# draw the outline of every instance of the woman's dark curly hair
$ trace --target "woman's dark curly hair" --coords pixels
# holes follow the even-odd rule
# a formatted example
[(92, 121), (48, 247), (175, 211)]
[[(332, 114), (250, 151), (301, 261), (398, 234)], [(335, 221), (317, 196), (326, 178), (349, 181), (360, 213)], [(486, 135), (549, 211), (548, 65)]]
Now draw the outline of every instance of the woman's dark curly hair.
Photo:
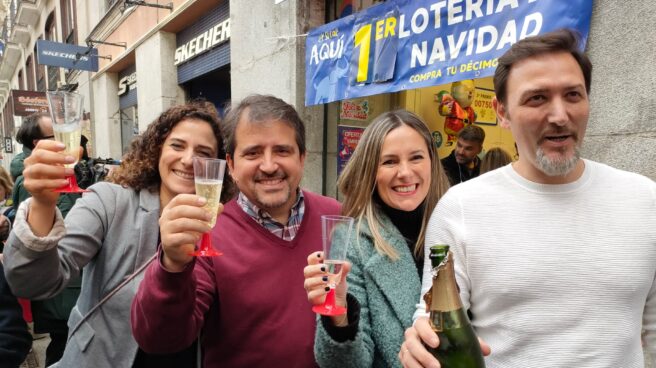
[[(123, 157), (121, 166), (111, 171), (108, 181), (137, 190), (144, 189), (154, 191), (160, 189), (161, 179), (158, 169), (159, 161), (164, 142), (175, 126), (184, 119), (197, 119), (207, 122), (211, 127), (217, 142), (218, 151), (216, 156), (225, 160), (225, 153), (222, 136), (220, 132), (220, 120), (216, 109), (212, 103), (202, 100), (198, 100), (172, 107), (167, 110), (148, 126), (145, 132), (134, 139), (129, 150)], [(233, 191), (229, 175), (225, 175), (222, 194), (222, 203), (232, 197)]]

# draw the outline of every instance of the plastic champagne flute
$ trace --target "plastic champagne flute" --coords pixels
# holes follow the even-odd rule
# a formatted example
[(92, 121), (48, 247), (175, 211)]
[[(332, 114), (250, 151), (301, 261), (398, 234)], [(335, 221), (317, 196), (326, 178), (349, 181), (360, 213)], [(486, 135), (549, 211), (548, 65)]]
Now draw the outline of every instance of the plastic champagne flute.
[[(207, 201), (204, 207), (211, 215), (211, 219), (208, 224), (213, 228), (216, 222), (222, 187), (226, 161), (219, 159), (200, 157), (193, 157), (194, 177), (195, 186), (197, 195), (204, 197)], [(210, 237), (210, 231), (202, 234), (198, 249), (191, 253), (190, 255), (207, 257), (218, 256), (222, 255), (223, 253), (214, 249)]]
[[(66, 168), (73, 168), (78, 160), (81, 141), (81, 127), (80, 123), (82, 112), (82, 104), (84, 96), (73, 92), (55, 91), (48, 91), (47, 96), (52, 121), (55, 140), (64, 144), (65, 148), (63, 154), (71, 156), (75, 158), (75, 162), (65, 165)], [(78, 186), (74, 173), (65, 177), (69, 184), (55, 190), (55, 192), (64, 193), (73, 193), (88, 192), (88, 190), (82, 189)]]
[(335, 290), (341, 279), (342, 266), (345, 262), (354, 219), (350, 217), (334, 215), (325, 215), (321, 217), (322, 225), (322, 241), (324, 256), (324, 264), (327, 269), (328, 275), (328, 286), (330, 289), (323, 304), (314, 306), (313, 311), (318, 314), (330, 316), (341, 315), (346, 313), (346, 308), (335, 305)]

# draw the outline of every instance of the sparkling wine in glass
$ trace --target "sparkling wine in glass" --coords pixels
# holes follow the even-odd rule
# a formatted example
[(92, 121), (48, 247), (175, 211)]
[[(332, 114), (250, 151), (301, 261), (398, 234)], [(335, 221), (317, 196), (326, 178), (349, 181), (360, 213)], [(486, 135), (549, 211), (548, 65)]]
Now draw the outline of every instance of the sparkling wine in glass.
[(321, 217), (322, 225), (322, 240), (324, 256), (324, 263), (328, 276), (328, 286), (330, 289), (326, 296), (325, 302), (321, 305), (315, 305), (312, 310), (316, 313), (329, 316), (341, 315), (346, 313), (346, 308), (335, 305), (335, 289), (341, 280), (343, 264), (346, 262), (346, 257), (354, 219), (350, 217), (334, 215), (325, 215)]
[[(211, 215), (211, 219), (208, 224), (213, 228), (216, 222), (222, 187), (226, 161), (225, 160), (200, 157), (194, 157), (193, 160), (196, 194), (207, 199), (207, 203), (203, 206)], [(191, 255), (209, 257), (222, 255), (222, 253), (213, 248), (210, 237), (210, 231), (202, 234), (198, 249), (191, 253)]]
[[(83, 95), (71, 92), (57, 91), (48, 91), (47, 96), (51, 117), (52, 117), (55, 140), (64, 144), (65, 148), (63, 154), (71, 156), (75, 158), (75, 162), (65, 165), (66, 168), (73, 168), (77, 162), (80, 154), (81, 132), (81, 127), (80, 122), (82, 110)], [(65, 177), (69, 184), (55, 190), (55, 192), (64, 193), (73, 193), (88, 192), (88, 190), (82, 189), (78, 186), (74, 173)]]

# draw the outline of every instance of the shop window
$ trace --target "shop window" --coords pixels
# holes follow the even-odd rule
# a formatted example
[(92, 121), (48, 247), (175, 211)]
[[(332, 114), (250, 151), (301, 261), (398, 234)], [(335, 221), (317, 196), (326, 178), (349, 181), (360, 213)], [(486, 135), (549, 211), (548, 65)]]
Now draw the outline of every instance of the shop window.
[(64, 42), (71, 44), (77, 44), (76, 15), (76, 6), (74, 0), (60, 0), (60, 12), (62, 28), (62, 37)]
[(35, 81), (35, 79), (34, 72), (35, 74), (34, 65), (32, 54), (27, 59), (25, 68), (27, 83), (27, 90), (34, 91), (36, 86)]
[[(56, 29), (55, 14), (53, 11), (49, 16), (46, 22), (45, 31), (45, 36), (47, 40), (52, 41), (56, 41)], [(47, 73), (48, 85), (50, 90), (55, 90), (59, 79), (59, 67), (49, 66), (47, 68)]]
[(120, 109), (121, 123), (121, 136), (122, 154), (125, 154), (128, 150), (134, 138), (139, 134), (138, 127), (138, 112), (137, 105), (134, 105), (121, 110)]
[[(46, 75), (45, 66), (40, 64), (36, 64), (35, 66), (36, 82), (36, 90), (41, 92), (45, 92), (46, 90)], [(35, 54), (36, 56), (37, 52), (36, 44), (35, 43), (34, 52), (34, 56)], [(40, 40), (43, 37), (39, 37)]]
[(11, 103), (6, 103), (4, 108), (3, 111), (3, 115), (4, 119), (3, 121), (5, 136), (13, 136), (14, 134), (13, 108)]
[(336, 20), (358, 12), (377, 4), (386, 1), (384, 0), (332, 0), (328, 5), (327, 9), (329, 21)]
[(25, 88), (24, 81), (23, 69), (18, 72), (18, 88), (16, 89), (22, 90)]

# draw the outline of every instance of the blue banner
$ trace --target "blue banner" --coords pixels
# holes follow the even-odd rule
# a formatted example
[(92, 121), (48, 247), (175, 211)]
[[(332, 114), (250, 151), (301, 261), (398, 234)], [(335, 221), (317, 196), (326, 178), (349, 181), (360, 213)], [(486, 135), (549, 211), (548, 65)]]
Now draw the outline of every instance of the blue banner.
[(98, 71), (98, 51), (96, 48), (80, 46), (44, 40), (37, 40), (37, 63), (40, 64), (61, 67), (69, 69), (74, 69), (85, 70), (94, 72)]
[(486, 77), (494, 74), (498, 58), (518, 40), (562, 28), (576, 29), (587, 40), (592, 9), (592, 0), (389, 0), (363, 11), (324, 25), (311, 31), (306, 38), (306, 106), (353, 98), (444, 84), (460, 80)]

